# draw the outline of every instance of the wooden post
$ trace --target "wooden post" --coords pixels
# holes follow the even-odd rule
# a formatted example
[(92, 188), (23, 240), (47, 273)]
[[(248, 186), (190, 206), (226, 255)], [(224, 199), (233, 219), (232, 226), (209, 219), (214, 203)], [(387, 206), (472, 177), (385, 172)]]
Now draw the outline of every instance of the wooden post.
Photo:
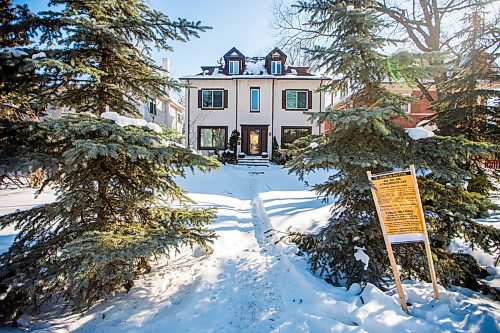
[(414, 185), (416, 192), (417, 200), (422, 220), (425, 239), (424, 243), (428, 262), (431, 279), (433, 287), (434, 295), (435, 299), (439, 300), (439, 295), (436, 275), (433, 263), (432, 254), (426, 226), (424, 213), (421, 201), (414, 165), (410, 165), (410, 169), (414, 183)]
[[(400, 300), (402, 309), (408, 314), (408, 310), (406, 300), (403, 290), (397, 266), (391, 244), (388, 239), (386, 229), (382, 220), (381, 216), (380, 208), (377, 200), (376, 199), (376, 190), (371, 186), (371, 189), (378, 216), (382, 231), (391, 266), (396, 284), (397, 290)], [(368, 178), (371, 184), (371, 171), (367, 171)]]

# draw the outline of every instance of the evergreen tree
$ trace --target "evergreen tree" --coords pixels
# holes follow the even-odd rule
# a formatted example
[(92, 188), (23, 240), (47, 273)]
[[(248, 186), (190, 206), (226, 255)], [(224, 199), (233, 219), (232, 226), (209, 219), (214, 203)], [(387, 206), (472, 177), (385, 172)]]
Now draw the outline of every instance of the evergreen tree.
[[(56, 192), (55, 202), (0, 217), (0, 228), (14, 226), (20, 231), (8, 252), (0, 255), (0, 321), (11, 319), (23, 312), (31, 312), (44, 302), (62, 299), (76, 309), (86, 308), (110, 293), (130, 290), (136, 278), (150, 271), (150, 260), (182, 246), (197, 244), (207, 249), (215, 234), (205, 227), (215, 216), (211, 209), (189, 209), (191, 202), (175, 182), (175, 177), (183, 177), (189, 169), (210, 170), (218, 166), (216, 160), (198, 155), (177, 143), (179, 139), (173, 132), (142, 120), (119, 116), (137, 114), (137, 101), (146, 99), (151, 93), (161, 97), (166, 86), (175, 88), (178, 84), (162, 75), (149, 56), (149, 44), (167, 51), (171, 40), (186, 40), (204, 29), (200, 24), (184, 20), (172, 21), (164, 14), (152, 9), (142, 0), (124, 1), (49, 1), (61, 10), (32, 14), (27, 8), (5, 3), (8, 15), (3, 19), (1, 47), (16, 47), (0, 52), (3, 103), (25, 113), (34, 104), (40, 111), (51, 105), (68, 107), (73, 111), (58, 119), (2, 116), (0, 139), (0, 157), (2, 176), (8, 178), (40, 169), (44, 179), (38, 194), (50, 185)], [(40, 49), (34, 47), (32, 31), (39, 34)], [(117, 112), (104, 114), (108, 108)], [(3, 95), (9, 88), (13, 94)], [(101, 113), (106, 119), (97, 118)]]
[(228, 150), (224, 151), (221, 155), (219, 160), (223, 163), (226, 164), (226, 163), (235, 164), (237, 163), (237, 147), (239, 139), (240, 134), (237, 130), (233, 130), (229, 139)]
[[(371, 282), (383, 288), (389, 274), (389, 264), (366, 173), (369, 169), (375, 173), (400, 169), (412, 164), (417, 166), (419, 183), (435, 262), (441, 284), (455, 284), (495, 292), (479, 282), (485, 273), (471, 256), (449, 252), (448, 248), (454, 238), (462, 237), (489, 253), (497, 252), (500, 241), (500, 234), (497, 229), (476, 223), (473, 218), (485, 215), (491, 204), (486, 196), (466, 191), (463, 187), (465, 181), (471, 174), (458, 165), (470, 155), (483, 156), (494, 154), (498, 147), (454, 137), (435, 137), (413, 141), (393, 119), (404, 116), (401, 108), (408, 100), (385, 89), (380, 82), (389, 74), (388, 57), (380, 52), (390, 41), (380, 36), (384, 25), (373, 8), (373, 1), (329, 1), (317, 0), (298, 4), (301, 10), (310, 14), (309, 26), (330, 37), (328, 46), (317, 46), (308, 52), (334, 77), (331, 88), (337, 90), (349, 87), (355, 91), (352, 101), (345, 109), (331, 109), (315, 118), (320, 124), (327, 120), (333, 128), (327, 135), (311, 137), (318, 145), (308, 145), (309, 139), (298, 139), (287, 153), (292, 159), (289, 164), (291, 171), (301, 176), (316, 169), (328, 169), (333, 173), (326, 182), (315, 187), (319, 194), (338, 198), (329, 224), (316, 235), (291, 234), (292, 239), (310, 254), (311, 269), (336, 285), (349, 285), (355, 282)], [(402, 267), (402, 275), (410, 278), (429, 279), (424, 248), (419, 243), (394, 246), (396, 255)], [(394, 59), (401, 67), (417, 68), (414, 58), (405, 54)], [(370, 258), (367, 269), (354, 255), (360, 247)]]
[(35, 72), (36, 66), (39, 60), (32, 59), (32, 55), (36, 54), (30, 46), (34, 33), (34, 29), (30, 22), (34, 14), (30, 12), (26, 5), (14, 5), (11, 0), (0, 0), (1, 15), (0, 36), (0, 121), (5, 120), (16, 120), (36, 117), (37, 113), (36, 105), (32, 102), (36, 99), (37, 92), (35, 90), (37, 82), (37, 77)]
[[(185, 41), (208, 28), (197, 22), (190, 22), (184, 19), (173, 21), (163, 13), (153, 9), (143, 0), (126, 0), (103, 1), (81, 0), (76, 1), (60, 0), (50, 0), (48, 6), (59, 6), (57, 11), (44, 11), (29, 20), (39, 35), (39, 41), (50, 60), (45, 62), (38, 74), (44, 79), (45, 87), (51, 87), (42, 94), (52, 105), (67, 107), (80, 112), (104, 113), (108, 108), (122, 114), (138, 114), (138, 101), (146, 101), (148, 96), (165, 96), (165, 87), (177, 89), (181, 86), (178, 82), (163, 75), (162, 69), (150, 57), (151, 46), (167, 51), (173, 50), (169, 44), (171, 40)], [(11, 21), (10, 29), (15, 30), (27, 24), (27, 20), (22, 19)]]
[(27, 311), (55, 296), (70, 300), (74, 308), (83, 308), (91, 305), (105, 295), (115, 291), (129, 290), (135, 278), (150, 271), (150, 257), (161, 255), (182, 245), (200, 244), (205, 249), (214, 238), (214, 233), (204, 226), (213, 220), (214, 212), (209, 209), (191, 209), (174, 206), (191, 202), (174, 181), (174, 177), (185, 176), (186, 168), (207, 171), (217, 166), (216, 161), (192, 153), (190, 149), (174, 143), (178, 136), (168, 129), (159, 134), (145, 127), (121, 127), (108, 120), (101, 120), (90, 114), (68, 114), (57, 120), (47, 120), (22, 128), (17, 135), (23, 135), (30, 158), (43, 161), (42, 166), (47, 176), (39, 193), (50, 184), (57, 194), (56, 202), (0, 217), (0, 228), (15, 225), (20, 231), (9, 251), (0, 256), (0, 291), (5, 294), (0, 305), (1, 318), (5, 319), (21, 310)]
[[(495, 23), (486, 20), (485, 2), (476, 1), (470, 11), (464, 13), (462, 20), (464, 28), (456, 35), (461, 41), (456, 48), (455, 56), (449, 64), (450, 77), (439, 83), (440, 97), (434, 104), (433, 108), (437, 113), (431, 118), (431, 122), (437, 125), (438, 133), (445, 135), (462, 136), (470, 140), (490, 142), (497, 145), (500, 141), (500, 129), (499, 125), (500, 109), (500, 91), (494, 89), (494, 83), (500, 81), (499, 69), (497, 64), (499, 43), (498, 38), (500, 31), (498, 27), (498, 17)], [(492, 178), (498, 179), (498, 172), (489, 172), (485, 169), (481, 158), (471, 155), (462, 161), (463, 168), (473, 173), (468, 185), (468, 190), (486, 194), (494, 188)]]
[(284, 165), (286, 161), (285, 156), (284, 157), (280, 151), (280, 147), (277, 141), (277, 140), (276, 136), (273, 136), (272, 147), (272, 161), (275, 163), (279, 165)]
[(433, 109), (438, 112), (433, 118), (433, 122), (437, 125), (439, 133), (445, 135), (461, 135), (470, 140), (477, 141), (487, 141), (493, 143), (500, 142), (499, 116), (500, 112), (500, 91), (494, 89), (492, 84), (500, 80), (497, 63), (499, 43), (498, 38), (499, 33), (498, 22), (488, 22), (485, 18), (484, 3), (479, 2), (469, 12), (465, 13), (462, 20), (464, 28), (457, 37), (462, 39), (461, 43), (456, 47), (456, 56), (450, 64), (452, 76), (439, 84), (442, 97), (435, 103)]

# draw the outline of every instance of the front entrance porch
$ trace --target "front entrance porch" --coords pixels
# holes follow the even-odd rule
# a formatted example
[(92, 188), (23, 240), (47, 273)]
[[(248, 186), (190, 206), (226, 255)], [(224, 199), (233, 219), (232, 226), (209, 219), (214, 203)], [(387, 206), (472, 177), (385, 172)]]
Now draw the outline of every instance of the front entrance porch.
[(263, 152), (267, 152), (268, 148), (268, 125), (241, 125), (241, 151), (248, 156), (261, 156)]

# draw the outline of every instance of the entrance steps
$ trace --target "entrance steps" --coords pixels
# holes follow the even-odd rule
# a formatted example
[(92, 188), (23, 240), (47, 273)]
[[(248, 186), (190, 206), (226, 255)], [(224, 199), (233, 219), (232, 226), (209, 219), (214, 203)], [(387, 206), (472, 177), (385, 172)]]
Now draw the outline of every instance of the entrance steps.
[(268, 167), (269, 165), (269, 158), (263, 158), (259, 156), (257, 157), (248, 157), (248, 156), (244, 158), (238, 158), (238, 162), (237, 163), (238, 165), (247, 166), (263, 166)]

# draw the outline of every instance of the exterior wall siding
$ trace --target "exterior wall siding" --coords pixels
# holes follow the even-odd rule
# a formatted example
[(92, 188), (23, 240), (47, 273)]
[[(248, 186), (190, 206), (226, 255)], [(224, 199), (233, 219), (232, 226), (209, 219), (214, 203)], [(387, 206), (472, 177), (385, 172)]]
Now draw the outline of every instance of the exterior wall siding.
[[(185, 117), (186, 129), (186, 143), (197, 151), (197, 130), (198, 126), (228, 126), (228, 137), (235, 128), (241, 133), (241, 125), (268, 125), (267, 151), (271, 156), (273, 136), (276, 136), (278, 143), (281, 143), (281, 127), (299, 127), (312, 126), (312, 134), (320, 134), (321, 128), (309, 120), (310, 116), (303, 111), (284, 110), (282, 103), (282, 90), (306, 89), (312, 92), (312, 108), (306, 112), (317, 112), (324, 109), (324, 94), (315, 91), (320, 87), (322, 80), (318, 79), (312, 79), (302, 80), (298, 79), (244, 78), (230, 79), (186, 79), (190, 87), (186, 89), (186, 113)], [(224, 89), (228, 91), (228, 106), (222, 110), (204, 110), (198, 107), (198, 89)], [(250, 90), (253, 86), (260, 89), (260, 101), (259, 112), (250, 112)], [(241, 152), (241, 145), (238, 145), (238, 153)], [(209, 154), (208, 150), (202, 153)]]
[[(431, 103), (423, 94), (418, 88), (412, 88), (394, 84), (387, 85), (387, 87), (390, 91), (404, 95), (411, 96), (416, 100), (410, 104), (410, 111), (407, 115), (408, 119), (398, 118), (400, 119), (394, 119), (394, 122), (404, 127), (409, 128), (417, 126), (421, 121), (430, 116), (434, 114)], [(324, 125), (324, 131), (327, 132), (332, 129), (332, 125), (325, 121)], [(437, 91), (430, 91), (431, 96), (437, 100)], [(346, 106), (341, 106), (339, 107), (343, 108)]]

